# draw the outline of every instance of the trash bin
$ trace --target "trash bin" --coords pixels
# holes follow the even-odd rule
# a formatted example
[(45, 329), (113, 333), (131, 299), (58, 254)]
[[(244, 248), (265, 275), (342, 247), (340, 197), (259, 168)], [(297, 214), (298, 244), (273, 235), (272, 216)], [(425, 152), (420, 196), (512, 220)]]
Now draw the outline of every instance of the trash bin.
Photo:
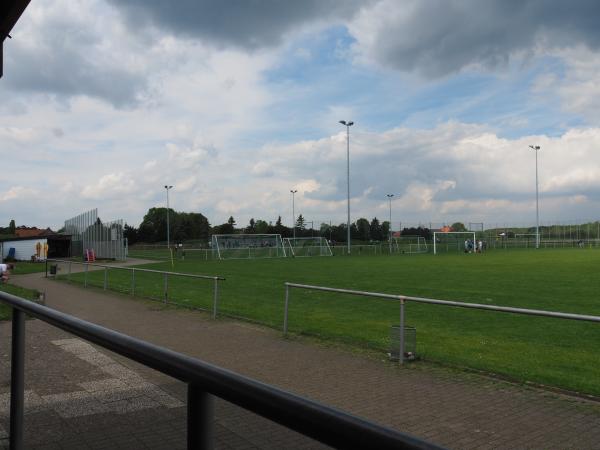
[[(412, 361), (416, 359), (416, 327), (404, 326), (404, 361)], [(400, 325), (392, 325), (390, 333), (390, 360), (395, 361), (399, 361), (400, 347)]]
[(51, 266), (50, 264), (50, 275), (56, 275), (57, 273), (58, 266), (56, 264), (52, 264)]

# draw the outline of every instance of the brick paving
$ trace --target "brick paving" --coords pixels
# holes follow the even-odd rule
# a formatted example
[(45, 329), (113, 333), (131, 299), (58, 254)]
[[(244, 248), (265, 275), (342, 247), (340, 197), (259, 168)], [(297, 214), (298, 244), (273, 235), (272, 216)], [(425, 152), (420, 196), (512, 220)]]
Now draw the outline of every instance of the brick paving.
[[(361, 355), (299, 339), (285, 339), (275, 330), (227, 320), (213, 320), (201, 313), (163, 307), (159, 304), (91, 289), (87, 290), (32, 274), (13, 278), (13, 282), (45, 292), (48, 306), (116, 330), (198, 358), (445, 446), (457, 449), (537, 449), (556, 448), (589, 449), (600, 448), (600, 407), (598, 403), (420, 363), (401, 368), (386, 361), (385, 356)], [(28, 320), (27, 326), (26, 383), (27, 397), (26, 406), (27, 448), (185, 448), (185, 385), (159, 373), (80, 340), (37, 320)], [(320, 444), (218, 399), (216, 403), (215, 443), (217, 448), (320, 448)], [(0, 446), (6, 446), (8, 380), (10, 323), (0, 324), (2, 339), (0, 359)]]

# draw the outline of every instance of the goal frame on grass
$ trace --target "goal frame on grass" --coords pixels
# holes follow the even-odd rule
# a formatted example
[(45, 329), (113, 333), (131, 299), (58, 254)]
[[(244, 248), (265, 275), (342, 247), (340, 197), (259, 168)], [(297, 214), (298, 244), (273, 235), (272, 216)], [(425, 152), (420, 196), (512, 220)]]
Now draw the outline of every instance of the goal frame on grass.
[[(416, 235), (404, 235), (406, 236), (393, 237), (391, 249), (397, 253), (411, 254), (426, 253), (428, 252), (428, 247), (426, 239), (422, 236)], [(405, 249), (408, 245), (408, 250)]]
[(473, 231), (466, 231), (464, 232), (434, 232), (433, 235), (433, 255), (437, 254), (437, 235), (447, 235), (445, 236), (452, 235), (471, 235), (472, 237), (472, 241), (476, 246), (476, 233)]
[(211, 246), (214, 258), (222, 260), (227, 259), (246, 259), (269, 258), (286, 257), (286, 252), (284, 247), (282, 238), (280, 234), (217, 234), (211, 236)]
[(287, 249), (287, 255), (293, 257), (331, 256), (334, 256), (326, 238), (319, 236), (316, 237), (284, 238), (284, 244)]

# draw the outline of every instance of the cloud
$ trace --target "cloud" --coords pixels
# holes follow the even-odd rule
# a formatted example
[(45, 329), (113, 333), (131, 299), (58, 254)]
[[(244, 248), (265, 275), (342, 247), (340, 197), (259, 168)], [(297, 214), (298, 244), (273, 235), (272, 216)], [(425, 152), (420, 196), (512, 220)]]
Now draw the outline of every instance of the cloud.
[(597, 106), (600, 101), (600, 86), (597, 82), (597, 75), (600, 70), (600, 53), (581, 44), (570, 48), (550, 50), (546, 52), (547, 56), (559, 59), (563, 64), (563, 69), (560, 74), (552, 73), (543, 73), (535, 79), (532, 87), (533, 93), (539, 101), (555, 98), (559, 99), (562, 110), (575, 114), (583, 118), (589, 123), (597, 123), (600, 119), (600, 112)]
[(275, 0), (266, 0), (258, 2), (250, 2), (242, 0), (223, 2), (216, 0), (184, 0), (177, 2), (176, 6), (161, 0), (108, 0), (122, 12), (130, 23), (136, 27), (142, 26), (159, 28), (174, 35), (198, 39), (211, 44), (219, 48), (232, 47), (252, 50), (279, 45), (287, 34), (304, 25), (333, 20), (340, 21), (351, 16), (364, 3), (357, 0), (342, 2), (334, 0), (308, 0), (300, 2), (291, 2)]
[(19, 201), (23, 201), (39, 195), (39, 192), (35, 189), (30, 188), (22, 186), (15, 186), (10, 188), (5, 192), (0, 195), (0, 202), (5, 202), (18, 200)]
[(102, 99), (119, 108), (135, 106), (141, 101), (148, 87), (143, 63), (139, 64), (135, 46), (127, 31), (100, 0), (85, 0), (77, 4), (63, 0), (54, 2), (42, 1), (32, 4), (14, 29), (14, 37), (6, 54), (6, 65), (10, 67), (3, 81), (10, 89), (41, 94), (51, 94), (62, 100), (81, 95)]
[(356, 18), (348, 24), (350, 32), (356, 40), (355, 51), (363, 60), (375, 62), (384, 67), (423, 74), (428, 77), (439, 77), (471, 67), (483, 67), (490, 70), (505, 65), (516, 55), (525, 56), (534, 54), (537, 48), (563, 47), (583, 44), (596, 50), (600, 45), (600, 30), (594, 18), (600, 16), (600, 4), (593, 0), (562, 1), (549, 3), (542, 0), (509, 1), (495, 0), (482, 2), (475, 0), (452, 1), (436, 0), (409, 0), (400, 5), (395, 0), (381, 0), (373, 8), (363, 8)]
[(99, 200), (100, 199), (107, 199), (122, 195), (131, 194), (136, 190), (136, 184), (130, 174), (120, 173), (112, 173), (102, 176), (97, 183), (83, 187), (81, 194), (83, 198)]

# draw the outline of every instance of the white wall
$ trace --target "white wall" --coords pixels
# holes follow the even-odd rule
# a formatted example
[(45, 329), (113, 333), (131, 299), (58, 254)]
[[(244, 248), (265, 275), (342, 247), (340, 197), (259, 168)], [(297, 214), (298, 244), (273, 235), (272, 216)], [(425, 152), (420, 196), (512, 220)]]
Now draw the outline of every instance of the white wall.
[(4, 241), (2, 247), (2, 256), (4, 260), (7, 256), (10, 248), (15, 248), (15, 260), (31, 261), (31, 256), (36, 254), (36, 244), (39, 242), (42, 248), (40, 254), (40, 261), (45, 259), (43, 248), (44, 244), (47, 244), (47, 239), (43, 238), (37, 238), (39, 239), (8, 241)]

